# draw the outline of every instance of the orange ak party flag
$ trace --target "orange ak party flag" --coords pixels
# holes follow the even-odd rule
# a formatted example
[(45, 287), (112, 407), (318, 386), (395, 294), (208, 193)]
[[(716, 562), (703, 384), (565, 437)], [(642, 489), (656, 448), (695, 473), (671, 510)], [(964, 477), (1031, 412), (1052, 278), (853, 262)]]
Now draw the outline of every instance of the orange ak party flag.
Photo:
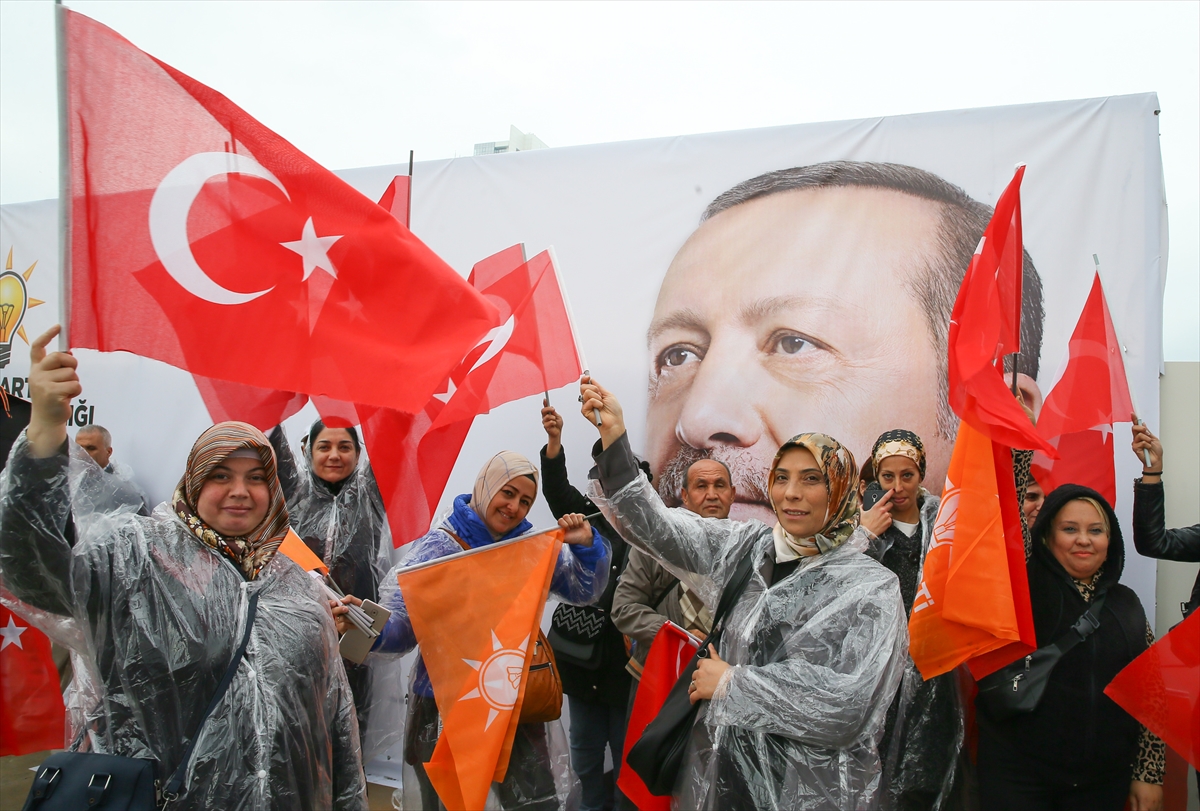
[(447, 811), (465, 811), (484, 808), (491, 783), (504, 780), (543, 609), (563, 539), (562, 530), (549, 532), (463, 552), (399, 572), (398, 581), (427, 670), (442, 723), (442, 730), (426, 772)]
[(1036, 649), (1036, 645), (1010, 453), (964, 421), (960, 425), (933, 534), (910, 619), (910, 653), (925, 680), (949, 671), (968, 660), (977, 679)]

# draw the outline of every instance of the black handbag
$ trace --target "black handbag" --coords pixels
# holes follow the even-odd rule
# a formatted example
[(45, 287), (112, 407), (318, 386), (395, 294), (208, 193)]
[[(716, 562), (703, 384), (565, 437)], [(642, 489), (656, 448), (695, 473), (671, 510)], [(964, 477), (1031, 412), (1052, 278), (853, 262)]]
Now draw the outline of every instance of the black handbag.
[(1069, 630), (1052, 644), (1038, 648), (1032, 653), (979, 680), (978, 685), (978, 697), (989, 717), (998, 722), (1007, 720), (1015, 716), (1032, 712), (1036, 709), (1043, 695), (1051, 673), (1063, 655), (1085, 640), (1098, 629), (1100, 613), (1106, 597), (1103, 593), (1094, 599), (1089, 607)]
[(579, 606), (562, 603), (554, 611), (547, 639), (559, 660), (588, 670), (596, 670), (602, 665), (603, 649), (600, 638), (608, 615), (604, 610), (596, 606)]
[(175, 771), (162, 789), (159, 803), (153, 760), (73, 751), (59, 752), (46, 759), (40, 766), (22, 811), (153, 811), (165, 808), (179, 796), (197, 739), (207, 720), (230, 686), (246, 650), (257, 609), (259, 593), (251, 595), (248, 606), (245, 633)]
[(749, 581), (755, 558), (753, 547), (746, 552), (723, 591), (713, 617), (712, 630), (681, 674), (669, 693), (656, 717), (647, 726), (639, 739), (629, 750), (626, 761), (642, 780), (650, 792), (658, 796), (667, 796), (673, 792), (683, 761), (685, 749), (700, 706), (698, 702), (694, 705), (689, 698), (689, 686), (700, 659), (708, 657), (708, 644), (719, 646), (726, 616), (740, 597)]

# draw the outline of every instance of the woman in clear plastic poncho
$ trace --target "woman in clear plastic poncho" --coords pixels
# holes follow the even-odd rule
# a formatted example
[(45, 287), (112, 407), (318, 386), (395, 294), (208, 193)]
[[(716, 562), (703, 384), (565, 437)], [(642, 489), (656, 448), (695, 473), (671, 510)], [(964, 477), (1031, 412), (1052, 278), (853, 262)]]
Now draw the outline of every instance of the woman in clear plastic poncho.
[(98, 469), (66, 442), (67, 403), (81, 391), (71, 355), (44, 352), (56, 328), (34, 342), (30, 377), (33, 411), (28, 431), (15, 442), (0, 490), (0, 571), (6, 604), (72, 650), (81, 697), (83, 745), (92, 751), (154, 760), (159, 780), (173, 773), (242, 637), (251, 594), (260, 598), (247, 650), (230, 687), (200, 732), (181, 797), (171, 808), (228, 809), (367, 808), (357, 726), (328, 603), (313, 579), (277, 550), (287, 531), (287, 514), (275, 470), (274, 454), (262, 432), (242, 423), (221, 423), (205, 431), (195, 443), (174, 497), (148, 517), (88, 511)]
[(896, 576), (862, 553), (869, 538), (857, 525), (856, 470), (851, 453), (830, 437), (804, 433), (783, 444), (771, 468), (768, 487), (778, 521), (773, 529), (762, 522), (704, 518), (681, 509), (668, 509), (640, 474), (626, 436), (620, 407), (614, 396), (585, 377), (581, 389), (584, 415), (601, 412), (601, 449), (595, 456), (605, 515), (627, 541), (654, 556), (676, 575), (693, 582), (711, 609), (743, 556), (754, 555), (755, 566), (748, 585), (727, 619), (719, 653), (701, 661), (689, 695), (701, 704), (674, 796), (679, 809), (856, 809), (877, 807), (882, 803), (878, 743), (887, 710), (901, 678), (908, 639)]
[[(320, 419), (311, 425), (299, 466), (279, 426), (269, 436), (279, 462), (279, 474), (293, 530), (328, 567), (330, 577), (342, 592), (378, 602), (379, 584), (391, 565), (392, 542), (382, 498), (369, 463), (362, 454), (358, 432), (353, 428), (326, 427)], [(395, 669), (345, 661), (344, 665), (354, 698), (366, 761), (399, 740), (399, 691), (388, 686), (400, 676)]]
[[(383, 579), (383, 604), (393, 612), (374, 648), (372, 659), (389, 654), (405, 654), (418, 644), (397, 579), (400, 569), (463, 551), (464, 546), (477, 548), (529, 532), (533, 525), (525, 518), (538, 493), (538, 468), (522, 455), (507, 451), (495, 454), (481, 470), (471, 493), (456, 496), (453, 508), (428, 534), (413, 542), (406, 558)], [(559, 722), (518, 724), (506, 779), (494, 785), (487, 805), (510, 811), (552, 811), (564, 809), (575, 778), (570, 768), (569, 749)], [(605, 590), (611, 551), (606, 541), (578, 515), (565, 515), (558, 524), (567, 531), (549, 588), (552, 598), (578, 605), (593, 603)], [(405, 739), (405, 807), (436, 811), (441, 805), (423, 768), (432, 755), (441, 727), (432, 687), (423, 660), (418, 657), (411, 679)]]

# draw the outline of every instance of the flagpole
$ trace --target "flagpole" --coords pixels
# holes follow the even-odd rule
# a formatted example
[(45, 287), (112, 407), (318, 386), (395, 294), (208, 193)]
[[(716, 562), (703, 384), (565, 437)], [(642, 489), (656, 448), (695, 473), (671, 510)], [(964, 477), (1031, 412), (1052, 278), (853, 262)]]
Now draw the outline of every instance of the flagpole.
[(412, 180), (414, 164), (414, 150), (410, 150), (409, 161), (409, 172), (408, 170), (409, 182), (407, 192), (408, 197), (406, 210), (407, 214), (407, 221), (404, 225), (411, 230), (412, 210)]
[(59, 320), (61, 328), (58, 338), (58, 351), (67, 351), (70, 346), (71, 247), (70, 242), (72, 213), (70, 146), (66, 22), (66, 9), (62, 4), (62, 0), (56, 0), (55, 9), (57, 91), (59, 127)]
[[(406, 574), (436, 565), (487, 551), (493, 550), (533, 538), (560, 528), (557, 523), (550, 527), (531, 530), (519, 536), (440, 557), (401, 569), (397, 574)], [(583, 517), (588, 521), (602, 517), (601, 511)]]
[[(567, 316), (580, 367), (584, 376), (590, 376), (590, 368), (585, 360), (581, 344), (579, 340), (569, 296), (561, 278), (555, 247), (551, 245), (548, 250), (558, 286), (564, 302)], [(595, 424), (599, 427), (603, 425), (600, 412), (598, 408), (593, 411)]]
[[(1101, 293), (1105, 309), (1108, 310), (1114, 333), (1122, 359), (1122, 368), (1134, 413), (1130, 415), (1133, 422), (1138, 425), (1144, 425), (1144, 421), (1141, 419), (1140, 412), (1135, 391), (1129, 378), (1128, 369), (1124, 356), (1126, 351), (1116, 324), (1116, 320), (1107, 304), (1107, 296), (1104, 292), (1104, 288), (1098, 255), (1094, 253), (1093, 257), (1096, 276), (1100, 279)], [(1142, 456), (1146, 469), (1152, 469), (1151, 462), (1148, 449), (1143, 449)]]
[[(1017, 258), (1018, 263), (1017, 278), (1019, 294), (1016, 298), (1016, 306), (1015, 319), (1017, 339), (1020, 343), (1023, 302), (1023, 277), (1024, 261), (1023, 232), (1022, 235), (1020, 252)], [(1014, 396), (1019, 396), (1018, 384), (1019, 362), (1020, 353), (1015, 351), (1012, 355), (1012, 380), (1011, 391)], [(1013, 172), (1019, 171), (1026, 164), (1017, 163)], [(1018, 213), (1019, 211), (1019, 197), (1018, 199)]]

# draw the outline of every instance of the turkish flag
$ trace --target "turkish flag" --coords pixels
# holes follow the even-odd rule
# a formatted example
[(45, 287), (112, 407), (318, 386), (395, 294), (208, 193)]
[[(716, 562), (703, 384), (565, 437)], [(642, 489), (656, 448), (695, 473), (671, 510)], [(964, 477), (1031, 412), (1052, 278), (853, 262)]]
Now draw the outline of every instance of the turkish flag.
[(484, 808), (491, 783), (504, 779), (544, 606), (562, 543), (561, 529), (523, 539), (502, 542), (402, 570), (398, 575), (399, 585), (433, 689), (443, 728), (425, 771), (448, 811)]
[(621, 767), (617, 784), (626, 797), (641, 811), (671, 811), (671, 797), (652, 794), (637, 773), (628, 766), (627, 757), (630, 750), (641, 737), (645, 729), (660, 711), (668, 695), (699, 646), (685, 630), (670, 622), (665, 622), (657, 633), (646, 658), (626, 732)]
[(962, 282), (952, 313), (948, 337), (949, 402), (954, 411), (977, 431), (1008, 447), (1041, 449), (1053, 455), (1054, 451), (1039, 435), (1007, 387), (997, 363), (1003, 356), (1019, 349), (1017, 318), (1020, 306), (1022, 256), (1019, 191), (1025, 168), (1021, 165), (997, 202), (993, 216), (982, 237)]
[(50, 641), (45, 635), (6, 607), (0, 606), (0, 734), (0, 756), (19, 755), (50, 749), (62, 749), (65, 743), (65, 711), (58, 672), (52, 659)]
[(411, 176), (397, 175), (390, 184), (379, 201), (379, 205), (390, 212), (395, 219), (404, 225), (406, 229), (410, 228), (411, 200)]
[(925, 680), (968, 662), (977, 679), (1036, 648), (1022, 536), (1009, 449), (995, 443), (964, 421), (960, 424), (929, 549), (909, 621), (910, 654)]
[(64, 38), (69, 156), (70, 339), (73, 346), (137, 353), (209, 377), (257, 387), (416, 411), (496, 320), (494, 308), (390, 214), (256, 121), (226, 98), (140, 50), (112, 31), (81, 14), (59, 7)]
[(1200, 611), (1194, 611), (1191, 615), (1122, 670), (1105, 689), (1105, 694), (1177, 752), (1195, 768), (1200, 770)]
[(1097, 490), (1113, 505), (1116, 500), (1115, 465), (1112, 435), (1114, 424), (1132, 420), (1133, 405), (1120, 347), (1098, 271), (1069, 343), (1068, 361), (1063, 373), (1046, 398), (1038, 419), (1037, 432), (1057, 449), (1059, 458), (1055, 460), (1041, 453), (1035, 453), (1032, 473), (1047, 493), (1064, 483), (1082, 484)]
[(469, 280), (499, 311), (498, 323), (464, 359), (422, 411), (413, 415), (392, 409), (358, 408), (376, 477), (386, 507), (394, 543), (401, 545), (425, 534), (474, 418), (504, 403), (566, 385), (580, 378), (581, 368), (566, 303), (550, 251), (546, 251), (525, 262), (523, 245), (517, 244), (474, 265)]

